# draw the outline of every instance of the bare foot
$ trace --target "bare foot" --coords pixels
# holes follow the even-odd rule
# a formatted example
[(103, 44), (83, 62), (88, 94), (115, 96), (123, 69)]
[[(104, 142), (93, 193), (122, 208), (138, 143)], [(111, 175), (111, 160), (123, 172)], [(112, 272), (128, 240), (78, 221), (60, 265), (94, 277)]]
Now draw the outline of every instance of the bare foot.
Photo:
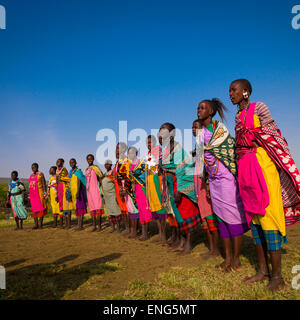
[(122, 235), (126, 236), (130, 234), (130, 230), (129, 229), (125, 229), (122, 233)]
[(251, 277), (247, 277), (243, 279), (243, 282), (248, 283), (258, 282), (263, 281), (267, 279), (269, 279), (269, 277), (268, 273), (262, 271), (258, 271), (255, 275)]
[(219, 264), (214, 267), (217, 269), (225, 269), (231, 265), (231, 264), (230, 260), (229, 262), (225, 260), (224, 259), (223, 263)]
[(140, 241), (145, 241), (149, 239), (147, 236), (142, 236), (137, 239)]
[(285, 289), (286, 287), (285, 283), (281, 276), (276, 276), (272, 277), (268, 286), (268, 289), (272, 291), (273, 292), (277, 291), (281, 289)]
[(191, 253), (192, 251), (192, 249), (190, 248), (186, 248), (188, 249), (185, 249), (182, 251), (177, 254), (179, 255), (186, 255)]
[(216, 258), (220, 256), (220, 252), (216, 251), (208, 251), (208, 252), (201, 254), (201, 256), (203, 260), (207, 260), (211, 258)]
[(177, 247), (172, 249), (171, 248), (170, 252), (183, 252), (184, 250), (184, 248), (182, 247)]
[(234, 261), (231, 266), (234, 271), (235, 269), (235, 271), (240, 269), (242, 266), (241, 262), (238, 260), (236, 261)]

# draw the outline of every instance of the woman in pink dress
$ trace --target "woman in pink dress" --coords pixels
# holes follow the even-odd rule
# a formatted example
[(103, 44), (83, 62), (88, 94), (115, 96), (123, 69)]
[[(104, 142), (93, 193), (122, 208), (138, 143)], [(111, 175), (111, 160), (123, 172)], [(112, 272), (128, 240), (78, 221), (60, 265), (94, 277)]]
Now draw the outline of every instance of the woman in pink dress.
[[(88, 204), (92, 220), (93, 227), (92, 232), (97, 231), (101, 231), (102, 220), (101, 218), (104, 213), (103, 201), (102, 201), (100, 180), (103, 174), (99, 167), (93, 164), (94, 162), (94, 156), (90, 154), (87, 157), (87, 161), (89, 165), (86, 170), (85, 174), (86, 178), (86, 188)], [(98, 224), (98, 230), (96, 229)]]
[(46, 198), (47, 194), (47, 188), (45, 178), (43, 173), (38, 171), (39, 167), (37, 163), (32, 163), (32, 169), (33, 173), (30, 177), (28, 181), (29, 181), (29, 196), (35, 223), (34, 229), (43, 228), (43, 218), (47, 213), (47, 202)]

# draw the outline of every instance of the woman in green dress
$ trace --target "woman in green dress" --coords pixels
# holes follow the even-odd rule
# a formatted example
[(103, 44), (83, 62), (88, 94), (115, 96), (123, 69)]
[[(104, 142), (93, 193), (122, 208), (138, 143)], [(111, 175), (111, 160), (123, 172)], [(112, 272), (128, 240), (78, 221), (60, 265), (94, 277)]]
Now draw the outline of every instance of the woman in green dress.
[(11, 174), (11, 179), (9, 182), (8, 191), (7, 204), (10, 203), (14, 216), (16, 223), (16, 228), (15, 230), (23, 229), (23, 220), (27, 219), (27, 212), (26, 208), (24, 204), (25, 196), (25, 187), (18, 177), (18, 172), (14, 170)]

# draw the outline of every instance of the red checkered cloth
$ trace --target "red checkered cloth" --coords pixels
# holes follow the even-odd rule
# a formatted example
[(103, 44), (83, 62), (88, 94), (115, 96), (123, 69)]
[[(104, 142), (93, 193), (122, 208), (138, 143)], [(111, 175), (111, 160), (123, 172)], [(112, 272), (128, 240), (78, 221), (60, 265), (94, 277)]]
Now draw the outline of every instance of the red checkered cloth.
[(110, 214), (109, 218), (109, 222), (112, 224), (115, 223), (119, 223), (121, 220), (122, 216), (121, 215), (115, 216), (111, 216)]
[(205, 230), (209, 230), (211, 232), (218, 230), (218, 225), (217, 220), (213, 219), (210, 219), (206, 218), (202, 220), (202, 228)]
[(77, 217), (79, 216), (82, 216), (87, 213), (87, 210), (85, 209), (77, 209), (76, 208), (75, 213)]
[(194, 232), (197, 228), (201, 226), (201, 219), (200, 214), (198, 214), (190, 218), (184, 220), (183, 223), (180, 224), (180, 229), (182, 233), (186, 233), (185, 234)]
[(36, 212), (33, 212), (33, 217), (36, 218), (40, 218), (44, 217), (47, 213), (47, 209), (44, 209), (44, 210)]
[(98, 217), (104, 215), (105, 211), (104, 213), (104, 209), (99, 209), (95, 210), (92, 210), (90, 213), (92, 217), (96, 216)]
[(173, 214), (169, 214), (167, 215), (168, 219), (168, 220), (170, 227), (177, 227), (179, 226), (175, 217), (176, 216), (171, 215)]

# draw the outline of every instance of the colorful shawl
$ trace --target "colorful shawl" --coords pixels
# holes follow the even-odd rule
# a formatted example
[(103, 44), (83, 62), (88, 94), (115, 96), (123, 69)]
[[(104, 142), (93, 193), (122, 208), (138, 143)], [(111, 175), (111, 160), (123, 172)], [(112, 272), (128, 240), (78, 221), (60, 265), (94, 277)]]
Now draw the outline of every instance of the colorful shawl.
[(142, 160), (140, 160), (138, 165), (130, 172), (130, 174), (132, 178), (133, 183), (138, 184), (142, 187), (144, 193), (146, 194), (146, 172), (147, 168), (146, 163)]
[(276, 165), (279, 172), (281, 184), (282, 197), (285, 216), (286, 226), (291, 226), (300, 222), (300, 175), (298, 170), (289, 150), (288, 145), (284, 137), (282, 137), (281, 132), (278, 128), (275, 121), (257, 128), (248, 128), (237, 117), (236, 124), (236, 131), (237, 153), (240, 155), (246, 152), (251, 152), (255, 147), (251, 141), (251, 136), (254, 137), (259, 146), (264, 148), (265, 150)]
[[(160, 161), (162, 167), (165, 171), (176, 175), (177, 183), (177, 190), (182, 193), (186, 195), (191, 201), (197, 203), (197, 199), (195, 191), (194, 182), (194, 164), (186, 151), (181, 147), (179, 143), (175, 142), (174, 149), (172, 153), (170, 153), (167, 147), (163, 146), (163, 155)], [(162, 197), (165, 199), (166, 197)]]
[[(74, 169), (74, 172), (72, 168), (69, 172), (69, 175), (70, 181), (73, 175), (73, 174), (81, 181), (83, 190), (84, 198), (85, 201), (87, 201), (86, 186), (87, 182), (86, 177), (83, 173), (81, 169), (76, 167), (75, 171)], [(94, 166), (97, 168), (96, 171), (94, 170), (98, 176), (99, 172), (100, 174), (102, 173), (98, 166)], [(98, 171), (98, 174), (97, 173)]]
[(130, 167), (131, 163), (129, 159), (127, 158), (123, 160), (119, 160), (119, 167), (117, 171), (117, 180), (119, 185), (125, 188), (126, 191), (133, 201), (135, 206), (137, 206), (134, 192), (132, 176), (128, 173), (130, 173)]
[[(92, 165), (86, 168), (86, 172), (89, 168), (93, 170), (100, 179), (103, 175), (103, 174), (100, 168), (96, 165)], [(82, 179), (78, 176), (78, 177), (80, 180)], [(85, 181), (85, 186), (86, 184), (86, 179)], [(79, 170), (81, 171), (80, 168)]]
[[(71, 179), (73, 174), (81, 181), (84, 187), (86, 187), (86, 178), (81, 169), (77, 168), (73, 171), (72, 168), (69, 172), (69, 178)], [(97, 167), (99, 170), (101, 174), (101, 170)], [(96, 173), (98, 175), (96, 171), (94, 170)]]
[(13, 181), (12, 178), (9, 182), (10, 188), (13, 189), (20, 181), (19, 177), (16, 181)]
[(228, 130), (225, 125), (221, 122), (217, 121), (213, 121), (213, 125), (214, 131), (213, 135), (210, 141), (207, 146), (204, 146), (204, 130), (200, 129), (196, 138), (197, 144), (196, 150), (197, 164), (197, 172), (202, 179), (204, 176), (204, 152), (205, 150), (211, 153), (227, 167), (234, 176), (237, 176), (236, 149), (235, 151), (235, 140), (230, 134)]

